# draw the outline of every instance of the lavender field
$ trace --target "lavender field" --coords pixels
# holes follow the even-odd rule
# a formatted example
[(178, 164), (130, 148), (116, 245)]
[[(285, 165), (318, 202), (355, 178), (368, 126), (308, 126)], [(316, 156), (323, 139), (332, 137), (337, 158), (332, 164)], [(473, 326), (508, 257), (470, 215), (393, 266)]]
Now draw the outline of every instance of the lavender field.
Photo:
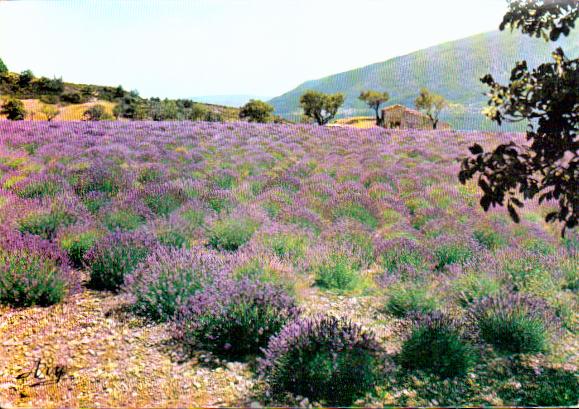
[[(476, 182), (458, 183), (459, 160), (475, 141), (486, 148), (511, 139), (524, 144), (524, 134), (441, 131), (409, 131), (267, 124), (188, 122), (8, 122), (0, 122), (0, 406), (134, 406), (347, 405), (574, 405), (578, 403), (578, 235), (572, 231), (560, 238), (560, 226), (544, 224), (544, 217), (555, 205), (527, 203), (516, 225), (504, 209), (481, 210)], [(29, 372), (40, 361), (46, 370), (37, 385)], [(62, 368), (60, 378), (49, 369)]]

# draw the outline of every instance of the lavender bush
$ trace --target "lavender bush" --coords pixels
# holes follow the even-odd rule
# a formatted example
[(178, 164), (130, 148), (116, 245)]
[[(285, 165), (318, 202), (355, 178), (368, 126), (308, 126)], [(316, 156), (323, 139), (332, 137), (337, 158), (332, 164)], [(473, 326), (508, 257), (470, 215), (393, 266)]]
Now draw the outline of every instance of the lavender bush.
[(219, 280), (213, 285), (188, 299), (178, 313), (176, 320), (176, 335), (185, 344), (193, 348), (202, 348), (218, 354), (233, 357), (259, 353), (261, 349), (266, 346), (270, 337), (278, 333), (285, 324), (298, 316), (299, 312), (294, 300), (281, 287), (248, 279), (236, 280)]
[(53, 244), (47, 241), (31, 235), (22, 235), (11, 230), (0, 229), (0, 303), (18, 307), (25, 307), (33, 305), (46, 306), (60, 302), (69, 292), (78, 290), (78, 284), (71, 272), (66, 255)]
[(304, 396), (315, 402), (322, 402), (333, 405), (349, 406), (357, 399), (372, 391), (378, 379), (382, 350), (372, 333), (351, 322), (333, 317), (303, 318), (287, 325), (277, 336), (270, 340), (264, 357), (260, 362), (260, 370), (268, 386), (268, 392), (274, 397), (283, 399), (285, 393)]
[(509, 353), (536, 353), (545, 352), (549, 347), (551, 336), (558, 331), (559, 321), (545, 301), (535, 297), (518, 293), (514, 294), (510, 293), (484, 298), (475, 303), (471, 308), (471, 314), (478, 327), (481, 339), (491, 344), (499, 351)]
[(206, 286), (212, 283), (216, 277), (224, 277), (226, 265), (221, 257), (201, 247), (189, 249), (182, 249), (159, 247), (130, 272), (125, 278), (124, 289), (130, 296), (133, 307), (136, 312), (154, 320), (166, 321), (172, 318), (179, 306)]
[(90, 283), (92, 287), (99, 289), (116, 291), (122, 286), (125, 276), (133, 271), (140, 262), (145, 259), (157, 244), (155, 240), (144, 231), (128, 232), (122, 232), (118, 231), (108, 235), (96, 244), (87, 254), (85, 260), (90, 272)]
[(413, 316), (413, 328), (410, 335), (404, 342), (397, 359), (401, 366), (408, 370), (420, 370), (432, 373), (443, 378), (465, 375), (474, 365), (476, 357), (473, 347), (464, 336), (461, 322), (439, 311), (434, 311), (426, 314), (418, 313)]

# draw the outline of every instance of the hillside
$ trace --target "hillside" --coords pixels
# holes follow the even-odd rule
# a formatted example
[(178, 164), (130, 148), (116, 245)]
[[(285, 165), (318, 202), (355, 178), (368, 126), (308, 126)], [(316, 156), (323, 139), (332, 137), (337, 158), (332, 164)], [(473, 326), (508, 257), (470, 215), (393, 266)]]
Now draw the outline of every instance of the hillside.
[(373, 114), (357, 97), (362, 89), (385, 89), (392, 95), (389, 103), (412, 106), (420, 87), (424, 86), (444, 96), (454, 104), (452, 108), (444, 114), (442, 119), (450, 123), (455, 129), (470, 129), (493, 130), (498, 128), (479, 113), (486, 104), (486, 87), (478, 80), (488, 72), (502, 81), (506, 81), (515, 62), (519, 60), (527, 60), (530, 66), (535, 66), (549, 59), (551, 51), (561, 44), (568, 56), (577, 56), (579, 52), (579, 34), (576, 30), (570, 37), (561, 39), (558, 43), (549, 43), (516, 33), (496, 31), (477, 35), (456, 41), (446, 43), (399, 57), (353, 70), (306, 82), (294, 89), (269, 101), (275, 108), (275, 113), (288, 118), (295, 118), (300, 115), (299, 98), (305, 91), (311, 89), (329, 93), (340, 92), (346, 94), (346, 101), (338, 116), (356, 116)]
[[(55, 104), (61, 113), (54, 120), (78, 120), (82, 119), (84, 111), (95, 104), (103, 105), (108, 114), (112, 116), (114, 108), (121, 104), (119, 119), (179, 120), (184, 119), (216, 121), (236, 121), (239, 117), (239, 108), (201, 101), (185, 99), (170, 100), (166, 99), (140, 97), (137, 91), (127, 91), (120, 86), (116, 87), (65, 82), (60, 78), (37, 77), (30, 71), (18, 73), (8, 71), (0, 73), (0, 97), (12, 97), (22, 100), (25, 106), (27, 120), (43, 120), (47, 118), (41, 112), (42, 104)], [(4, 119), (6, 115), (0, 115), (0, 119)]]

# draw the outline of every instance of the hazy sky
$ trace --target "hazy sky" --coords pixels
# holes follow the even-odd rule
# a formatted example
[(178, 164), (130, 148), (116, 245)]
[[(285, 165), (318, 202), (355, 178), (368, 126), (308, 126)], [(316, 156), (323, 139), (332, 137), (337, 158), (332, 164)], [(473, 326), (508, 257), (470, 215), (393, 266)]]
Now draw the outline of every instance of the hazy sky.
[(483, 32), (497, 29), (506, 8), (506, 0), (200, 0), (178, 1), (167, 0), (29, 1), (0, 1), (0, 56), (12, 71), (31, 69), (36, 75), (61, 76), (65, 81), (106, 85), (122, 85), (127, 89), (137, 89), (143, 97), (189, 97), (207, 95), (240, 94), (276, 96), (306, 81), (381, 61), (444, 42)]

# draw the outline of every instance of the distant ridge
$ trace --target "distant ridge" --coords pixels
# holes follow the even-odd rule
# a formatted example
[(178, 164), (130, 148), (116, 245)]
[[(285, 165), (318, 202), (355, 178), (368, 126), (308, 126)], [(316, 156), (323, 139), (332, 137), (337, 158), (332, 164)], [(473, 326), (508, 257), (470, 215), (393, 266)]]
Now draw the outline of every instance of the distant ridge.
[[(480, 82), (481, 77), (489, 73), (502, 82), (506, 82), (516, 61), (526, 60), (532, 68), (546, 61), (551, 61), (550, 53), (558, 46), (562, 46), (568, 56), (576, 58), (579, 53), (579, 32), (575, 29), (569, 37), (563, 37), (556, 43), (550, 43), (515, 32), (505, 31), (493, 31), (446, 43), (382, 62), (315, 80), (308, 81), (288, 92), (269, 101), (275, 108), (275, 113), (289, 119), (297, 119), (301, 113), (299, 106), (299, 97), (307, 90), (311, 89), (329, 93), (342, 92), (347, 98), (337, 117), (373, 115), (357, 97), (361, 90), (368, 89), (387, 90), (392, 98), (387, 104), (400, 104), (412, 107), (420, 87), (424, 86), (444, 96), (453, 103), (452, 107), (443, 114), (442, 119), (458, 129), (498, 130), (497, 126), (480, 114), (487, 101), (485, 93), (489, 89)], [(507, 125), (499, 128), (503, 130), (524, 129), (524, 125), (517, 127)]]

